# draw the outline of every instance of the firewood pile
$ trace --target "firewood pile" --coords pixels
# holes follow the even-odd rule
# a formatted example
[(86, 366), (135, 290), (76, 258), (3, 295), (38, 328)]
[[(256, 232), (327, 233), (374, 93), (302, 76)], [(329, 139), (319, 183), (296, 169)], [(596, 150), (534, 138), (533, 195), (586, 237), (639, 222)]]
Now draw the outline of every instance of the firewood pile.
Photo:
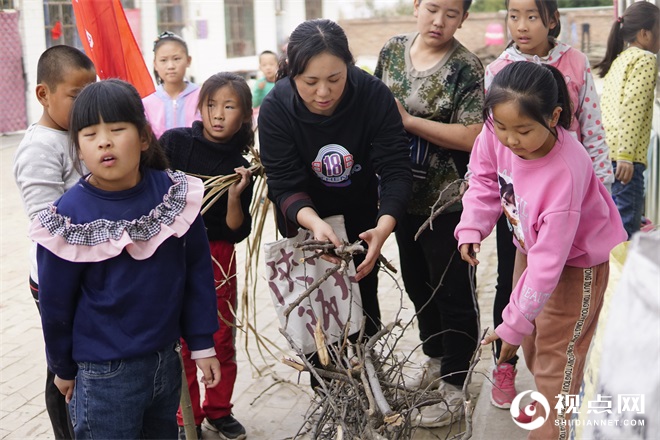
[[(283, 358), (283, 362), (296, 370), (311, 374), (318, 384), (303, 425), (294, 438), (305, 435), (315, 439), (410, 439), (417, 428), (416, 419), (420, 409), (428, 405), (443, 404), (443, 395), (430, 387), (426, 389), (412, 389), (405, 386), (407, 374), (412, 363), (397, 347), (404, 333), (411, 323), (404, 324), (399, 320), (382, 327), (377, 333), (370, 337), (364, 336), (364, 322), (357, 337), (348, 337), (349, 329), (344, 332), (345, 336), (341, 341), (331, 344), (327, 343), (319, 322), (315, 332), (317, 362), (313, 363), (286, 331), (286, 325), (280, 331), (298, 355), (297, 359)], [(317, 257), (326, 252), (341, 258), (341, 262), (327, 272), (342, 270), (356, 253), (364, 252), (364, 248), (358, 243), (348, 244), (339, 249), (328, 243), (310, 240), (299, 245), (315, 252)], [(481, 352), (480, 347), (474, 355), (463, 390), (465, 401), (465, 416), (457, 413), (455, 422), (465, 425), (465, 430), (451, 438), (469, 439), (471, 435), (471, 418), (474, 402), (468, 390), (474, 368), (480, 360)], [(300, 295), (299, 302), (310, 295), (319, 284), (312, 285)]]

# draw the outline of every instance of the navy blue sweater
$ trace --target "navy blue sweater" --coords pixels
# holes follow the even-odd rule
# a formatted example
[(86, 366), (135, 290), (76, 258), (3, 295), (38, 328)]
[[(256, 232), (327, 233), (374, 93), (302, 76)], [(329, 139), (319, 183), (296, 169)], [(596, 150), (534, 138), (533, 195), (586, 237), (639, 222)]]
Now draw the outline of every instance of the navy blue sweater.
[[(209, 246), (202, 218), (199, 214), (183, 237), (170, 236), (146, 259), (136, 260), (124, 248), (119, 255), (97, 262), (66, 261), (39, 244), (38, 250), (39, 292), (43, 328), (49, 368), (63, 379), (73, 379), (77, 372), (77, 361), (100, 362), (142, 356), (164, 348), (183, 336), (192, 351), (213, 348), (213, 334), (218, 328), (215, 292)], [(130, 190), (110, 192), (93, 187), (83, 178), (56, 202), (57, 213), (70, 218), (72, 224), (85, 224), (100, 219), (113, 221), (138, 219), (151, 213), (172, 186), (172, 181), (166, 172), (144, 169), (140, 183)], [(77, 245), (82, 256), (94, 246)]]

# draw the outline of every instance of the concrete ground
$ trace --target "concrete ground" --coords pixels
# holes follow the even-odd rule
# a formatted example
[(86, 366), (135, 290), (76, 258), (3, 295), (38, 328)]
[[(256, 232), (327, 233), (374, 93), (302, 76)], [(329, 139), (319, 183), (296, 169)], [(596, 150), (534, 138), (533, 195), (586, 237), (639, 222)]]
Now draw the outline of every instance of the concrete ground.
[[(43, 341), (38, 313), (28, 290), (28, 223), (11, 171), (13, 154), (23, 134), (0, 136), (0, 406), (0, 439), (52, 439), (53, 435), (45, 407), (43, 393), (46, 367)], [(310, 405), (311, 392), (307, 375), (299, 377), (296, 371), (280, 362), (281, 357), (296, 357), (278, 331), (279, 325), (262, 273), (258, 289), (242, 300), (242, 305), (248, 305), (248, 319), (239, 311), (242, 327), (237, 336), (237, 355), (239, 371), (234, 394), (234, 415), (247, 429), (249, 439), (287, 439), (297, 435)], [(472, 393), (479, 396), (473, 420), (473, 439), (524, 439), (527, 433), (514, 425), (508, 411), (495, 408), (489, 403), (490, 383), (486, 378), (493, 364), (491, 349), (485, 348), (470, 389)], [(494, 235), (483, 243), (478, 270), (478, 293), (483, 328), (492, 328), (492, 312), (497, 262)], [(384, 323), (392, 321), (398, 313), (404, 324), (413, 318), (413, 305), (397, 286), (402, 286), (400, 275), (394, 278), (381, 274), (379, 295)], [(399, 349), (404, 355), (415, 349), (412, 359), (422, 360), (415, 323), (403, 336)], [(449, 438), (458, 431), (418, 429), (413, 439)], [(518, 391), (533, 389), (533, 381), (521, 361), (517, 385)], [(391, 236), (382, 252), (398, 268), (398, 254), (395, 239)], [(263, 243), (275, 240), (273, 221), (268, 219), (262, 238)], [(248, 323), (256, 328), (260, 336), (268, 341), (264, 347), (257, 347), (254, 333), (246, 331)], [(242, 273), (246, 247), (242, 243), (238, 248), (238, 269)], [(204, 439), (216, 439), (218, 434), (204, 430)], [(244, 274), (238, 273), (241, 281)]]

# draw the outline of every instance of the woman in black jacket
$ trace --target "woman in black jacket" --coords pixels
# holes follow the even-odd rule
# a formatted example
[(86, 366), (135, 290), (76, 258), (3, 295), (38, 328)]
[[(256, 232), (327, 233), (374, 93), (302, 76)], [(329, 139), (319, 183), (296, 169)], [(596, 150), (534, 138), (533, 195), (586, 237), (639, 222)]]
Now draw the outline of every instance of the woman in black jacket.
[(349, 242), (361, 239), (369, 246), (366, 256), (356, 256), (357, 273), (366, 321), (365, 335), (373, 335), (381, 325), (377, 293), (377, 271), (373, 270), (384, 242), (396, 227), (398, 217), (403, 215), (411, 194), (412, 177), (410, 167), (408, 143), (393, 95), (381, 81), (356, 67), (343, 29), (331, 20), (320, 19), (303, 22), (291, 34), (287, 48), (287, 59), (281, 65), (276, 85), (262, 103), (258, 120), (261, 157), (268, 179), (269, 197), (277, 206), (279, 231), (287, 237), (295, 236), (299, 227), (309, 229), (317, 240), (329, 240), (338, 247), (341, 243), (332, 227), (322, 219), (334, 215), (343, 215)]

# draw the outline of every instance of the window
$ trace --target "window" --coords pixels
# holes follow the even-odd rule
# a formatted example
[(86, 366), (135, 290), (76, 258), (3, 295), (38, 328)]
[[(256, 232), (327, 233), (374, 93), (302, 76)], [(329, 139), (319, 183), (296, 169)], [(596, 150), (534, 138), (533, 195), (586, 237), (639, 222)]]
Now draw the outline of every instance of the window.
[(14, 9), (14, 1), (12, 0), (0, 0), (0, 10), (13, 9)]
[(170, 31), (175, 33), (180, 36), (182, 35), (182, 31), (185, 26), (183, 8), (182, 4), (184, 0), (157, 0), (157, 9), (158, 31), (158, 35), (165, 31)]
[(254, 8), (254, 0), (225, 0), (225, 25), (227, 58), (251, 56), (255, 55)]
[(322, 4), (322, 0), (305, 0), (305, 12), (307, 20), (321, 18), (323, 17)]
[(47, 48), (57, 45), (63, 44), (73, 46), (83, 51), (83, 48), (77, 30), (71, 0), (44, 0), (43, 4), (44, 10), (44, 19), (46, 43)]

